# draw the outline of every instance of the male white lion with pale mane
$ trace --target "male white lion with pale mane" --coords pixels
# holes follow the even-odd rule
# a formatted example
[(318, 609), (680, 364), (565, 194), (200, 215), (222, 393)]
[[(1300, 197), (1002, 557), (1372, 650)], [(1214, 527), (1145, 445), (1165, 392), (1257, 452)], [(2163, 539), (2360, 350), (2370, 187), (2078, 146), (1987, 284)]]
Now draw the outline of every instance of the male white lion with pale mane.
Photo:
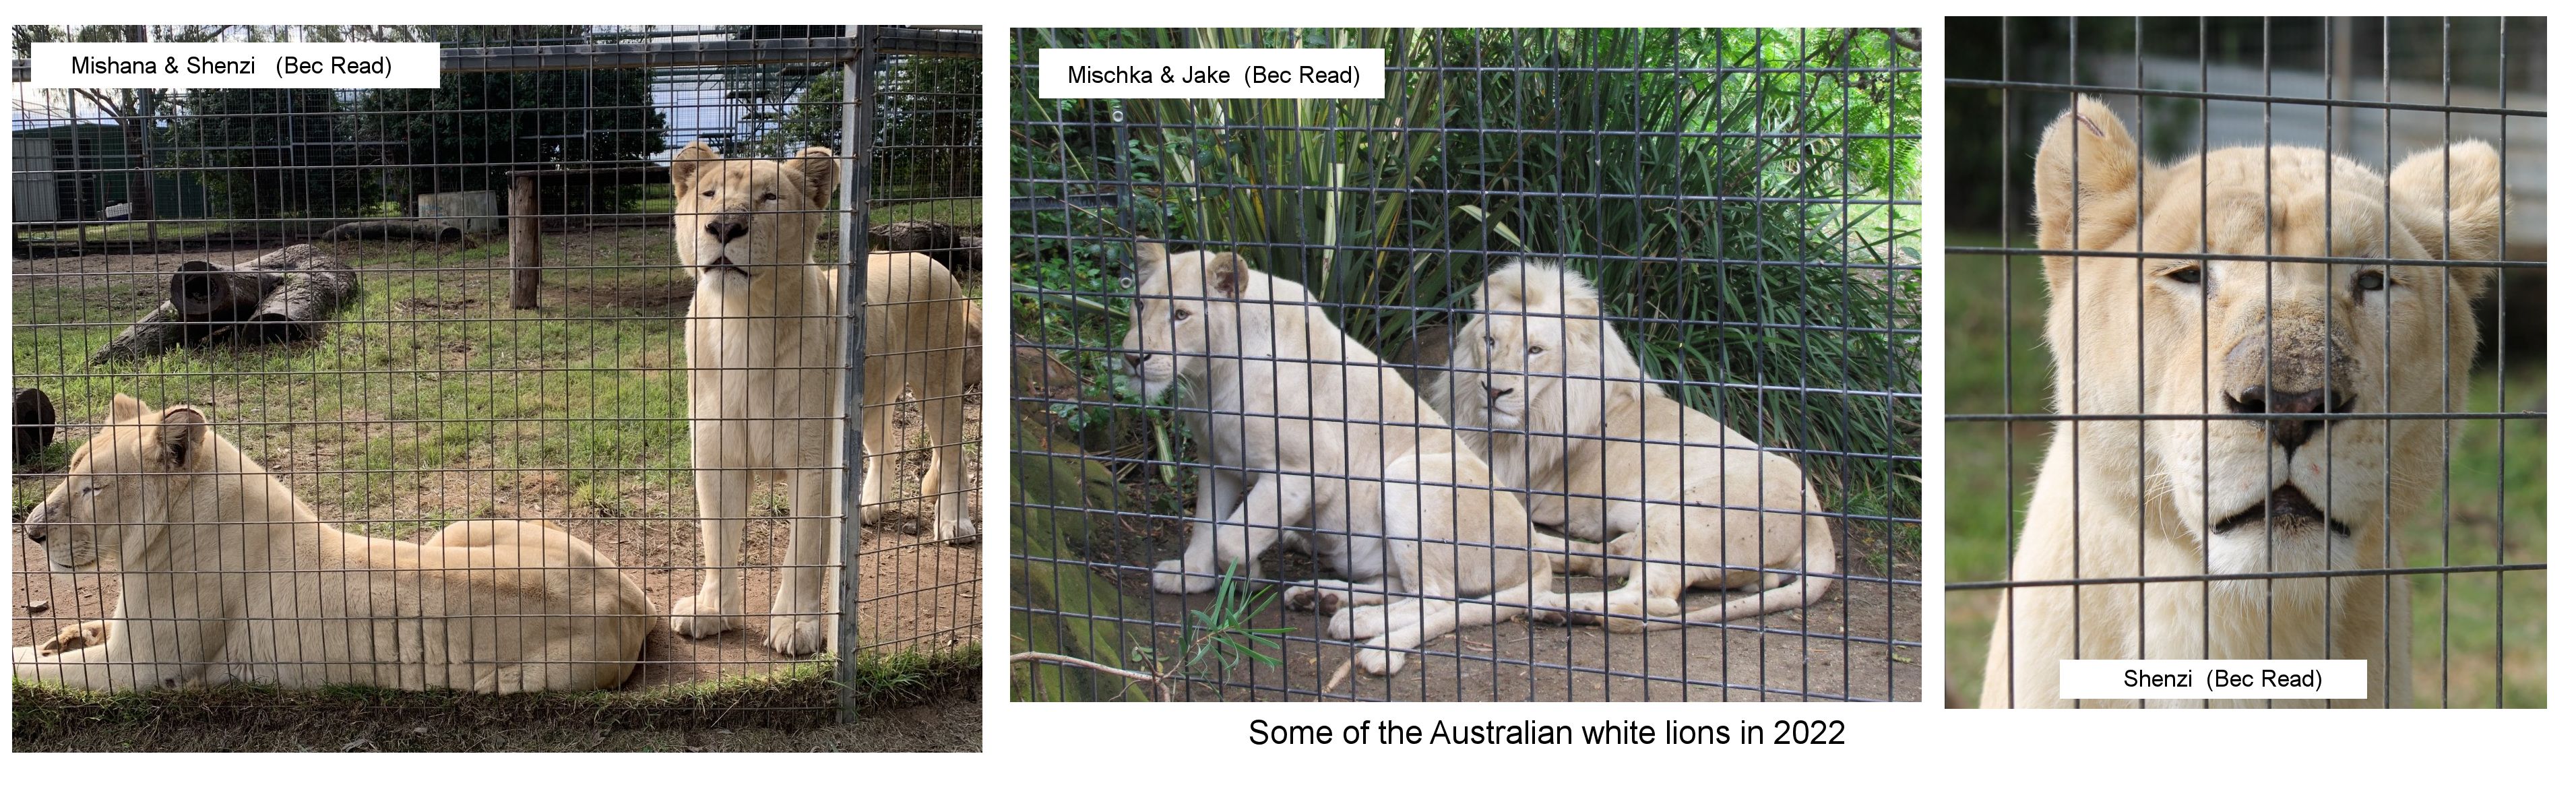
[[(1568, 594), (1565, 607), (1579, 617), (1598, 617), (1615, 632), (1673, 628), (1683, 622), (1716, 623), (1811, 605), (1832, 589), (1837, 566), (1835, 539), (1823, 510), (1798, 464), (1677, 400), (1651, 381), (1619, 332), (1605, 319), (1598, 291), (1580, 273), (1552, 263), (1514, 261), (1488, 274), (1478, 292), (1478, 315), (1452, 334), (1448, 370), (1427, 381), (1430, 401), (1460, 426), (1506, 487), (1524, 488), (1531, 520), (1607, 544), (1611, 559), (1568, 558), (1568, 571), (1625, 574), (1628, 580), (1616, 590)], [(1754, 594), (1684, 612), (1683, 593), (1688, 588), (1755, 589)]]
[[(2209, 580), (2007, 588), (1989, 646), (1982, 703), (1988, 707), (2071, 707), (2058, 691), (2060, 659), (2366, 659), (2368, 699), (2270, 702), (2270, 706), (2410, 706), (2408, 597), (2403, 576), (2237, 577), (2402, 566), (2387, 526), (2413, 517), (2442, 472), (2452, 425), (2442, 420), (2373, 418), (2370, 414), (2460, 412), (2480, 332), (2470, 304), (2494, 275), (2489, 267), (2262, 260), (2230, 257), (2299, 256), (2495, 260), (2503, 204), (2499, 158), (2485, 142), (2467, 141), (2410, 156), (2385, 178), (2363, 165), (2312, 147), (2223, 148), (2161, 166), (2146, 164), (2122, 121), (2100, 102), (2081, 97), (2044, 132), (2034, 174), (2039, 248), (2131, 253), (2126, 255), (2047, 256), (2047, 344), (2055, 358), (2055, 412), (2067, 415), (2194, 415), (2147, 420), (2093, 419), (2058, 422), (2038, 477), (2009, 578), (2018, 581), (2212, 575)], [(2199, 707), (2202, 699), (2147, 700), (2149, 706)], [(2138, 706), (2138, 700), (2086, 700), (2084, 706)], [(2265, 706), (2265, 701), (2208, 701), (2220, 706)]]

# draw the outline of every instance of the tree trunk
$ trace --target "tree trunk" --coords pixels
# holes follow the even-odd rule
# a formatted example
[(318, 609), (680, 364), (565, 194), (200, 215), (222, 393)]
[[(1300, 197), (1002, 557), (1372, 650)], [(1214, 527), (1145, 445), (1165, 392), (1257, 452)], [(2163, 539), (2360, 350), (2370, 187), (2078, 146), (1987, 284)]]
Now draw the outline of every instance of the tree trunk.
[(249, 319), (245, 339), (255, 343), (303, 341), (319, 337), (333, 315), (350, 300), (355, 288), (355, 273), (346, 264), (325, 256), (284, 275), (285, 279)]
[(974, 272), (980, 269), (980, 238), (960, 227), (942, 222), (912, 219), (869, 228), (870, 245), (873, 250), (896, 252), (919, 252), (932, 257), (954, 273)]
[(246, 344), (305, 340), (319, 336), (331, 315), (348, 302), (356, 284), (353, 269), (311, 245), (298, 244), (228, 269), (200, 260), (185, 261), (169, 281), (169, 298), (89, 358), (92, 364), (154, 356), (180, 345), (204, 345), (219, 342)]

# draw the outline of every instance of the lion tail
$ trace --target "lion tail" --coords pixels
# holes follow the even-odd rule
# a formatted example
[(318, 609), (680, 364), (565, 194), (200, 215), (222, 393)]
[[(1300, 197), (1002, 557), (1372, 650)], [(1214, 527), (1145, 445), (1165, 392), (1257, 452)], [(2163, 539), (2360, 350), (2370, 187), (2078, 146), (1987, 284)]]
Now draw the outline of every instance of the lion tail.
[(1808, 521), (1801, 575), (1792, 582), (1745, 597), (1691, 611), (1679, 617), (1660, 617), (1648, 619), (1644, 624), (1645, 630), (1677, 629), (1684, 623), (1708, 624), (1725, 622), (1808, 606), (1822, 599), (1839, 582), (1831, 576), (1839, 574), (1835, 540), (1823, 516), (1805, 516)]

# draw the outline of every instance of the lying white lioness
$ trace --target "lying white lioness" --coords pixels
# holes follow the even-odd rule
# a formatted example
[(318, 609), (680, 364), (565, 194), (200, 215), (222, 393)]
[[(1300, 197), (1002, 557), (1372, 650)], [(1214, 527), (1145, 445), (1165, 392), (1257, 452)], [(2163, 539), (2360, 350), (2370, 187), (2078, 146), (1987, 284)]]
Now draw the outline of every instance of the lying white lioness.
[(423, 544), (349, 534), (322, 522), (290, 490), (210, 428), (200, 411), (182, 405), (156, 412), (121, 393), (113, 400), (110, 422), (73, 455), (67, 478), (25, 520), (24, 529), (57, 571), (94, 571), (112, 559), (121, 591), (108, 620), (80, 637), (89, 645), (55, 654), (21, 646), (12, 651), (16, 678), (100, 690), (125, 690), (244, 681), (295, 687), (348, 685), (497, 692), (607, 688), (623, 682), (638, 661), (654, 612), (642, 588), (579, 538), (540, 523), (472, 520), (448, 526)]

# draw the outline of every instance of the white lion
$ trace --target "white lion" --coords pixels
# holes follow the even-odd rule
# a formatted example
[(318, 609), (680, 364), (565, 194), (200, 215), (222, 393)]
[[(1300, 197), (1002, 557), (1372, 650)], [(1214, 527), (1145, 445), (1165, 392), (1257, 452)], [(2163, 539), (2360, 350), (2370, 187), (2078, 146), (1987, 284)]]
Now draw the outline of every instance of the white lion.
[[(2234, 147), (2145, 168), (2122, 120), (2089, 97), (2045, 131), (2035, 169), (2039, 247), (2145, 254), (2044, 258), (2050, 295), (2046, 339), (2055, 360), (2055, 411), (2070, 415), (2192, 415), (2149, 420), (2095, 419), (2059, 422), (2045, 455), (2010, 574), (2015, 582), (2356, 570), (2402, 565), (2386, 524), (2413, 516), (2442, 471), (2450, 424), (2434, 419), (2372, 419), (2367, 414), (2458, 412), (2479, 334), (2470, 303), (2493, 274), (2488, 268), (2229, 259), (2271, 255), (2493, 260), (2502, 205), (2499, 159), (2487, 144), (2471, 141), (2411, 156), (2385, 179), (2364, 166), (2317, 149)], [(2402, 576), (2349, 575), (2018, 587), (2004, 591), (1987, 658), (1984, 706), (2059, 707), (2060, 659), (2367, 659), (2371, 697), (2332, 706), (2408, 706), (2409, 601)], [(2197, 699), (2148, 701), (2153, 706), (2203, 706)], [(2136, 706), (2138, 701), (2103, 700), (2085, 706)], [(2317, 706), (2325, 701), (2275, 701), (2276, 706)]]
[(110, 559), (119, 578), (118, 602), (106, 621), (68, 629), (54, 644), (13, 650), (16, 678), (96, 690), (164, 688), (243, 681), (299, 688), (348, 685), (503, 692), (612, 688), (625, 680), (639, 660), (654, 612), (642, 588), (578, 537), (540, 523), (480, 520), (455, 523), (420, 545), (347, 533), (324, 523), (267, 470), (213, 431), (198, 409), (178, 405), (159, 412), (121, 393), (112, 401), (110, 421), (72, 457), (67, 477), (24, 521), (25, 534), (58, 571), (97, 571)]
[[(1289, 606), (1332, 609), (1327, 636), (1368, 640), (1357, 661), (1370, 674), (1400, 670), (1405, 651), (1460, 626), (1490, 625), (1519, 615), (1553, 587), (1550, 562), (1535, 549), (1523, 508), (1510, 494), (1494, 490), (1490, 471), (1379, 357), (1338, 330), (1301, 285), (1253, 270), (1235, 255), (1200, 251), (1168, 256), (1160, 244), (1139, 243), (1139, 288), (1123, 347), (1141, 395), (1153, 401), (1178, 384), (1201, 450), (1199, 511), (1182, 558), (1158, 563), (1153, 581), (1160, 591), (1179, 593), (1213, 589), (1220, 565), (1242, 565), (1249, 575), (1261, 554), (1284, 538), (1295, 538), (1346, 579), (1296, 586), (1284, 595)], [(1563, 542), (1541, 542), (1537, 548), (1563, 550)]]
[[(1580, 274), (1554, 264), (1516, 261), (1491, 272), (1478, 291), (1479, 314), (1452, 333), (1449, 369), (1430, 383), (1432, 403), (1457, 423), (1506, 487), (1526, 487), (1531, 519), (1590, 540), (1609, 540), (1607, 551), (1623, 558), (1568, 560), (1568, 570), (1624, 572), (1628, 580), (1616, 590), (1568, 595), (1568, 609), (1622, 631), (1670, 628), (1682, 621), (1713, 623), (1801, 607), (1819, 600), (1836, 584), (1836, 545), (1824, 511), (1794, 460), (1768, 451), (1704, 413), (1689, 408), (1651, 382), (1617, 330), (1604, 319), (1599, 294)], [(1761, 589), (1755, 594), (1684, 613), (1681, 598), (1686, 588)]]
[[(822, 596), (835, 489), (845, 328), (837, 270), (813, 264), (814, 241), (837, 187), (839, 164), (829, 149), (814, 147), (789, 160), (724, 160), (700, 141), (676, 153), (670, 166), (677, 196), (674, 225), (676, 250), (697, 272), (697, 286), (685, 324), (693, 465), (706, 570), (699, 591), (674, 603), (674, 631), (696, 639), (736, 628), (747, 607), (739, 552), (754, 483), (778, 475), (787, 480), (792, 521), (788, 555), (772, 605), (766, 646), (785, 655), (811, 654), (825, 645)], [(922, 488), (935, 496), (935, 535), (950, 541), (973, 536), (962, 489), (963, 408), (969, 350), (978, 335), (973, 307), (947, 269), (920, 253), (881, 253), (868, 256), (864, 428), (870, 463), (860, 514), (873, 519), (894, 488), (892, 423), (896, 401), (908, 386), (920, 400), (933, 445)]]

